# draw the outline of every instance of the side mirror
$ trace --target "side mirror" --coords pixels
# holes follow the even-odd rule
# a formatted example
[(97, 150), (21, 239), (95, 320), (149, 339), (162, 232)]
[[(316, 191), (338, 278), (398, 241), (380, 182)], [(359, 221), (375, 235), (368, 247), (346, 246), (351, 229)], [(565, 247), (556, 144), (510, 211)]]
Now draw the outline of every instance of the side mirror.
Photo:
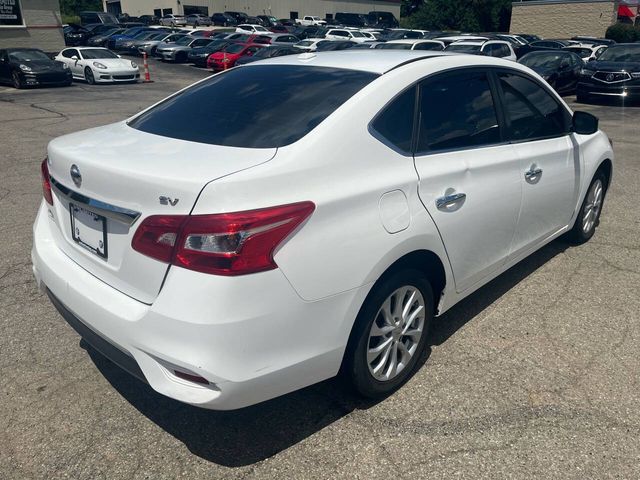
[(599, 121), (597, 117), (587, 112), (580, 111), (576, 111), (573, 116), (572, 125), (572, 131), (578, 134), (587, 135), (595, 134), (598, 130), (599, 125)]
[(121, 55), (117, 55), (118, 58), (121, 58)]
[(78, 56), (74, 55), (70, 58), (73, 60), (77, 62), (79, 60)]

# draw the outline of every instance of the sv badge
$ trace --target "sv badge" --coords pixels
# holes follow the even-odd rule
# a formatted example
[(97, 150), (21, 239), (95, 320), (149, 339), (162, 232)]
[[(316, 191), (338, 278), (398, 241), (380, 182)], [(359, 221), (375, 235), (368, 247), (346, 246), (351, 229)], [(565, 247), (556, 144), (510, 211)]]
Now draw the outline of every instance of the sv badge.
[(161, 205), (169, 205), (174, 206), (179, 202), (178, 198), (173, 199), (169, 197), (165, 196), (159, 196), (159, 201)]

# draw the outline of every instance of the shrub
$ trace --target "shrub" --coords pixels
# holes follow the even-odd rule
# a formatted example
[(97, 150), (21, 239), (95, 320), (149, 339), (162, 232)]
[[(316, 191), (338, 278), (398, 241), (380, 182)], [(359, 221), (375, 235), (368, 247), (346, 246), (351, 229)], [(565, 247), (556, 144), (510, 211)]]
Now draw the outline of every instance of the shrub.
[(621, 23), (616, 23), (608, 28), (605, 35), (607, 39), (611, 39), (619, 43), (632, 43), (640, 39), (640, 27), (635, 27), (634, 25)]

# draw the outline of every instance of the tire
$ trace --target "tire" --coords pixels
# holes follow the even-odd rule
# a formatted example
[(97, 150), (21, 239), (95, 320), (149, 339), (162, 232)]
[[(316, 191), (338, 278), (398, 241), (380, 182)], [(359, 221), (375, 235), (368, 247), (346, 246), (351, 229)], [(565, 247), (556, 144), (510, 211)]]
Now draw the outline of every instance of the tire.
[[(393, 273), (379, 281), (369, 294), (356, 319), (345, 354), (342, 373), (347, 381), (359, 395), (373, 399), (384, 398), (402, 386), (411, 376), (423, 358), (427, 344), (428, 329), (432, 321), (434, 308), (432, 288), (422, 273), (418, 270), (408, 269)], [(407, 304), (414, 305), (405, 316), (402, 311)], [(407, 335), (403, 332), (413, 332), (413, 335)]]
[(94, 75), (90, 67), (85, 67), (84, 72), (85, 79), (89, 85), (93, 85), (96, 83)]
[(607, 190), (607, 177), (602, 171), (598, 171), (594, 176), (590, 184), (572, 229), (568, 232), (567, 237), (570, 242), (576, 244), (583, 244), (590, 240), (599, 224), (599, 220)]
[(12, 71), (12, 83), (15, 89), (20, 89), (24, 88), (24, 85), (22, 81), (18, 72), (14, 71), (13, 73)]

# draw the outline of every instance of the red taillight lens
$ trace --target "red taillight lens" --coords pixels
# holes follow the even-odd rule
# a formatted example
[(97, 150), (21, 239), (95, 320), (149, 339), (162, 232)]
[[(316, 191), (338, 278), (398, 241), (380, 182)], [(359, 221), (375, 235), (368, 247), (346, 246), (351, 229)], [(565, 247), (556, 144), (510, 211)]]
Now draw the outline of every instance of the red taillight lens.
[(278, 268), (272, 256), (275, 250), (315, 209), (313, 202), (303, 202), (294, 204), (249, 211), (224, 214), (184, 216), (150, 216), (141, 224), (133, 238), (132, 247), (145, 255), (189, 269), (206, 273), (231, 276), (248, 274)]
[(48, 204), (53, 205), (53, 199), (51, 185), (49, 170), (48, 169), (47, 158), (45, 158), (41, 164), (41, 172), (42, 182), (43, 196), (45, 200), (46, 200)]

